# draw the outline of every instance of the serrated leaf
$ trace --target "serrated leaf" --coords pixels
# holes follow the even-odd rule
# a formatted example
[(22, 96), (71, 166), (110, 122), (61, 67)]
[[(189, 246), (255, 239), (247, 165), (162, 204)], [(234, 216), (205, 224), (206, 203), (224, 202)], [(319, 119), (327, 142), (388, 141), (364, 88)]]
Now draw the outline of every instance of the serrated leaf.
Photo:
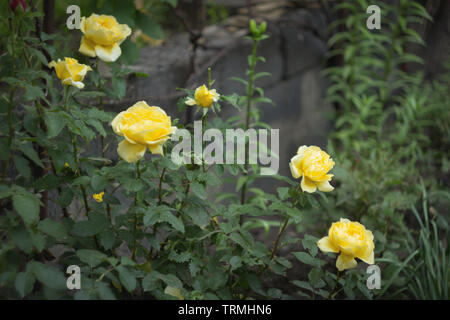
[(309, 254), (305, 252), (292, 252), (292, 253), (297, 259), (303, 263), (310, 265), (314, 267), (320, 267), (320, 266), (325, 263), (323, 261), (313, 257)]
[(17, 194), (12, 196), (14, 210), (15, 209), (23, 220), (25, 224), (29, 225), (37, 223), (39, 220), (39, 206), (40, 208), (39, 200), (32, 194)]
[(116, 269), (119, 275), (119, 278), (121, 282), (125, 288), (128, 292), (131, 292), (136, 288), (137, 282), (136, 278), (134, 276), (126, 267), (122, 266), (118, 266)]
[(42, 232), (49, 235), (54, 238), (60, 240), (60, 239), (64, 239), (68, 237), (68, 235), (63, 225), (59, 222), (53, 220), (49, 218), (47, 218), (41, 221), (40, 221), (38, 225), (38, 229)]
[(96, 267), (98, 265), (105, 260), (107, 256), (101, 252), (97, 251), (98, 250), (85, 249), (81, 249), (76, 251), (76, 255), (80, 258), (81, 261), (86, 263), (92, 268)]
[(185, 232), (185, 228), (183, 222), (170, 212), (166, 212), (168, 211), (161, 213), (158, 220), (161, 222), (166, 222), (170, 224), (173, 228), (183, 233)]
[(25, 298), (24, 297), (32, 292), (35, 279), (34, 275), (32, 273), (28, 273), (20, 272), (16, 277), (15, 283), (15, 287), (21, 298)]
[(45, 121), (47, 128), (47, 137), (50, 139), (55, 137), (58, 136), (61, 131), (62, 131), (66, 124), (66, 119), (57, 112), (53, 112), (47, 111), (49, 112), (45, 112)]

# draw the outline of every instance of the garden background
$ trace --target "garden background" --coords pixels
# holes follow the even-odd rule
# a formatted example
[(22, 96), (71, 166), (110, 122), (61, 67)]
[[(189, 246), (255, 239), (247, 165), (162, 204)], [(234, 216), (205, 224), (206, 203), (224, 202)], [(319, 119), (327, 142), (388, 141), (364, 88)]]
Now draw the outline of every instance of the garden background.
[[(3, 1), (1, 6), (0, 91), (1, 208), (0, 217), (0, 297), (10, 299), (324, 299), (448, 299), (449, 277), (449, 242), (448, 235), (450, 114), (449, 103), (449, 1), (318, 1), (221, 0), (45, 1)], [(261, 176), (257, 165), (175, 165), (170, 159), (171, 141), (166, 142), (164, 156), (148, 153), (140, 160), (131, 164), (118, 157), (117, 144), (122, 140), (109, 124), (116, 116), (139, 101), (163, 108), (176, 127), (190, 129), (194, 120), (200, 120), (209, 128), (279, 128), (279, 173), (274, 176)], [(373, 233), (375, 263), (381, 270), (381, 288), (367, 288), (367, 264), (358, 260), (358, 267), (337, 272), (334, 253), (322, 253), (316, 242), (327, 234), (331, 224), (344, 218), (359, 222)], [(79, 53), (81, 30), (67, 28), (67, 6), (77, 4), (86, 19), (93, 13), (111, 15), (132, 30), (120, 45), (121, 53), (117, 61), (108, 62)], [(290, 161), (300, 146), (318, 146), (334, 159), (332, 192), (307, 193), (291, 173)], [(92, 68), (85, 76), (83, 89), (62, 84), (48, 63), (68, 56)], [(186, 105), (186, 99), (203, 83), (221, 95), (211, 109)], [(381, 29), (368, 30), (366, 9), (374, 3), (381, 8)], [(67, 290), (67, 266), (81, 266), (81, 290)]]

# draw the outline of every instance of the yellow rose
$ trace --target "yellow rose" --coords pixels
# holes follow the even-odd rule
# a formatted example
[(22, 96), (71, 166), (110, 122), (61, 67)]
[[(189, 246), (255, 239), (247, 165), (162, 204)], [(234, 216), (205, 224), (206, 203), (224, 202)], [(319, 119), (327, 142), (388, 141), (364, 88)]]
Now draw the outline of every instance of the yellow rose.
[(59, 79), (61, 79), (63, 85), (69, 85), (74, 86), (80, 89), (84, 88), (84, 84), (82, 82), (87, 72), (93, 70), (89, 66), (82, 64), (78, 63), (76, 59), (64, 57), (64, 61), (58, 59), (58, 62), (52, 61), (48, 64), (49, 68), (55, 68), (56, 73)]
[(333, 176), (332, 174), (328, 174), (328, 171), (332, 169), (335, 163), (328, 154), (316, 146), (301, 146), (298, 150), (297, 155), (292, 158), (289, 164), (292, 176), (296, 179), (302, 177), (301, 186), (302, 190), (311, 193), (315, 192), (317, 188), (321, 191), (326, 192), (332, 191), (334, 189), (329, 182)]
[(339, 222), (333, 223), (329, 230), (328, 236), (321, 239), (316, 243), (322, 252), (332, 252), (337, 253), (341, 252), (336, 262), (336, 267), (340, 271), (356, 267), (357, 263), (355, 259), (356, 257), (369, 264), (374, 264), (374, 248), (373, 235), (371, 231), (366, 229), (363, 225), (357, 222), (353, 222), (347, 219), (341, 218)]
[(94, 194), (93, 197), (96, 201), (100, 203), (103, 202), (103, 198), (104, 192), (100, 192), (102, 193)]
[(79, 51), (87, 56), (94, 57), (98, 56), (99, 59), (106, 62), (114, 62), (121, 54), (121, 49), (119, 45), (131, 34), (131, 30), (128, 25), (118, 23), (114, 16), (91, 14), (89, 18), (82, 17), (80, 28), (84, 35), (81, 40)]
[(171, 119), (161, 108), (154, 106), (148, 106), (145, 101), (139, 101), (125, 111), (121, 112), (115, 117), (111, 123), (113, 129), (116, 134), (126, 137), (119, 144), (117, 149), (119, 156), (129, 163), (135, 162), (143, 157), (148, 146), (152, 154), (159, 154), (163, 155), (163, 144), (169, 139), (169, 135), (174, 133), (177, 128), (171, 125)]
[(217, 93), (215, 89), (209, 90), (208, 89), (204, 84), (196, 89), (194, 95), (194, 99), (190, 97), (186, 99), (186, 104), (192, 106), (197, 105), (201, 107), (208, 108), (214, 103), (212, 102), (216, 102), (219, 100), (220, 94)]

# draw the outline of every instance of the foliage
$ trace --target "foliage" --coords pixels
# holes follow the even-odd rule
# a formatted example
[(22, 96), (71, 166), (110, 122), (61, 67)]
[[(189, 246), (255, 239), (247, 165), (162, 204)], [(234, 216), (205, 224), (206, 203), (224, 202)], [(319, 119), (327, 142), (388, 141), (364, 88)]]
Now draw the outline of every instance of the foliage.
[[(379, 3), (383, 16), (382, 23), (381, 30), (367, 30), (365, 26), (367, 2), (361, 1), (340, 3), (335, 9), (351, 13), (345, 20), (336, 21), (330, 28), (341, 26), (347, 30), (335, 34), (329, 41), (331, 47), (330, 56), (339, 55), (342, 59), (343, 65), (328, 68), (325, 73), (331, 82), (326, 98), (337, 106), (335, 128), (329, 140), (329, 149), (336, 159), (335, 178), (340, 183), (327, 203), (322, 202), (327, 212), (325, 219), (326, 224), (341, 216), (348, 216), (359, 220), (375, 232), (377, 262), (396, 261), (395, 265), (383, 263), (382, 280), (386, 285), (377, 294), (377, 298), (396, 297), (435, 298), (442, 295), (425, 294), (416, 287), (423, 285), (422, 290), (432, 290), (430, 283), (424, 281), (425, 276), (410, 272), (421, 259), (429, 258), (429, 245), (433, 244), (433, 250), (445, 250), (441, 253), (448, 256), (448, 247), (442, 246), (442, 238), (427, 239), (422, 236), (435, 232), (421, 225), (419, 234), (413, 216), (415, 204), (421, 201), (422, 187), (435, 196), (427, 200), (429, 204), (444, 209), (433, 218), (439, 221), (448, 221), (449, 190), (448, 185), (449, 114), (448, 69), (441, 78), (430, 83), (425, 80), (421, 71), (422, 59), (407, 50), (413, 44), (425, 45), (414, 26), (432, 18), (419, 3), (412, 1), (401, 1), (397, 4)], [(444, 234), (448, 231), (448, 222), (437, 224)], [(420, 256), (412, 256), (411, 248), (421, 247)], [(440, 286), (448, 288), (448, 281), (443, 281)], [(418, 67), (418, 72), (404, 71)], [(400, 270), (408, 270), (409, 274), (405, 275)], [(420, 234), (419, 245), (415, 238)], [(316, 222), (325, 217), (317, 216)], [(447, 265), (443, 262), (439, 267)]]
[[(407, 42), (423, 42), (409, 25), (429, 16), (417, 2), (402, 1), (397, 5), (382, 4), (383, 10), (396, 18), (385, 22), (383, 33), (373, 33), (365, 29), (365, 0), (338, 4), (337, 9), (351, 12), (347, 20), (336, 22), (348, 28), (330, 39), (331, 53), (343, 56), (344, 64), (325, 71), (331, 82), (327, 97), (338, 106), (335, 127), (328, 149), (336, 162), (334, 190), (331, 194), (300, 192), (299, 182), (279, 175), (272, 176), (285, 184), (274, 194), (268, 194), (254, 184), (261, 178), (259, 165), (237, 164), (207, 164), (201, 154), (189, 153), (188, 158), (200, 160), (184, 165), (175, 164), (170, 158), (173, 142), (167, 141), (163, 156), (150, 155), (134, 164), (112, 157), (119, 140), (109, 125), (115, 114), (104, 110), (104, 99), (119, 101), (125, 97), (127, 75), (147, 76), (124, 67), (132, 60), (126, 52), (137, 52), (134, 42), (123, 43), (124, 54), (116, 63), (104, 65), (106, 74), (95, 59), (78, 58), (93, 69), (84, 79), (85, 89), (63, 87), (47, 64), (72, 52), (64, 43), (64, 35), (39, 33), (34, 22), (43, 17), (40, 11), (12, 12), (4, 1), (0, 6), (0, 32), (4, 40), (0, 48), (1, 87), (0, 102), (0, 160), (2, 165), (0, 188), (0, 297), (5, 298), (38, 299), (121, 299), (144, 298), (169, 299), (286, 299), (300, 296), (309, 299), (412, 297), (448, 299), (448, 223), (445, 214), (450, 194), (445, 185), (448, 173), (449, 121), (448, 73), (433, 83), (426, 82), (420, 74), (406, 73), (401, 68), (405, 62), (420, 62), (419, 58), (405, 51)], [(265, 72), (255, 73), (255, 65), (266, 61), (258, 53), (258, 45), (267, 38), (265, 22), (259, 24), (251, 20), (247, 40), (253, 43), (245, 79), (232, 78), (245, 86), (245, 95), (221, 93), (220, 100), (202, 113), (203, 130), (214, 127), (223, 132), (228, 128), (270, 128), (261, 118), (260, 103), (273, 103), (258, 85), (258, 78), (270, 75)], [(375, 232), (375, 263), (382, 266), (383, 289), (372, 291), (365, 286), (367, 275), (361, 267), (337, 274), (330, 259), (318, 251), (317, 240), (324, 235), (329, 225), (341, 216), (358, 220)], [(83, 10), (116, 14), (120, 22), (139, 28), (153, 38), (163, 33), (156, 21), (138, 18), (146, 10), (122, 1), (89, 1)], [(81, 290), (67, 290), (67, 268), (72, 265), (81, 267)], [(289, 289), (272, 284), (280, 279), (285, 280), (294, 265), (306, 270), (304, 279), (289, 279)], [(278, 229), (273, 245), (254, 237), (254, 230), (264, 230), (267, 235), (273, 226)], [(221, 109), (234, 106), (245, 115), (222, 119)], [(213, 192), (225, 182), (233, 184), (236, 192), (226, 194)], [(284, 235), (290, 225), (308, 233), (293, 237)], [(177, 5), (175, 0), (144, 2), (166, 7)], [(191, 123), (184, 126), (173, 116), (172, 125), (191, 130)], [(289, 247), (288, 256), (281, 256), (279, 249)], [(423, 219), (416, 208), (422, 200)], [(271, 151), (267, 145), (259, 144), (257, 148)], [(214, 84), (210, 69), (208, 87)], [(186, 106), (184, 97), (180, 102), (180, 110)], [(213, 111), (218, 117), (208, 118)]]
[[(299, 222), (301, 218), (300, 205), (305, 206), (312, 197), (301, 194), (296, 190), (297, 184), (283, 177), (292, 186), (279, 189), (279, 197), (267, 194), (256, 188), (248, 189), (253, 195), (247, 199), (245, 190), (243, 200), (219, 197), (215, 203), (211, 201), (210, 189), (221, 184), (225, 172), (237, 177), (236, 190), (247, 188), (258, 176), (258, 166), (191, 164), (180, 166), (170, 161), (171, 144), (167, 144), (164, 157), (153, 156), (134, 164), (108, 159), (109, 150), (118, 143), (109, 126), (114, 115), (103, 110), (103, 98), (122, 99), (125, 94), (125, 75), (132, 73), (119, 63), (105, 65), (113, 75), (108, 79), (99, 72), (97, 60), (80, 59), (94, 69), (84, 78), (85, 88), (63, 87), (47, 70), (48, 61), (42, 50), (53, 60), (60, 57), (59, 49), (41, 42), (35, 36), (35, 25), (29, 22), (39, 13), (15, 13), (5, 10), (2, 28), (6, 37), (7, 55), (2, 56), (2, 79), (8, 92), (1, 96), (2, 112), (7, 116), (1, 118), (2, 174), (0, 197), (2, 202), (1, 225), (2, 241), (0, 255), (0, 295), (9, 298), (43, 298), (108, 299), (146, 297), (165, 299), (183, 299), (279, 298), (286, 295), (276, 288), (264, 288), (260, 275), (284, 274), (293, 264), (276, 254), (289, 221)], [(266, 38), (265, 23), (258, 26), (252, 22), (252, 34), (249, 38), (254, 44), (249, 63), (248, 79), (239, 79), (247, 86), (246, 96), (223, 95), (220, 102), (247, 109), (246, 119), (215, 119), (214, 126), (223, 130), (230, 126), (268, 126), (259, 122), (259, 113), (254, 103), (271, 102), (254, 83), (267, 73), (254, 74), (255, 63), (265, 59), (257, 56), (257, 44)], [(273, 248), (254, 238), (250, 231), (268, 224), (261, 216), (279, 215), (285, 219)], [(71, 264), (81, 267), (81, 290), (66, 290), (66, 271)], [(95, 151), (90, 147), (99, 143), (102, 149)], [(209, 125), (204, 112), (203, 121), (206, 129)], [(220, 113), (220, 104), (216, 103), (214, 110)], [(55, 209), (49, 217), (50, 202)], [(182, 127), (175, 118), (173, 124)]]

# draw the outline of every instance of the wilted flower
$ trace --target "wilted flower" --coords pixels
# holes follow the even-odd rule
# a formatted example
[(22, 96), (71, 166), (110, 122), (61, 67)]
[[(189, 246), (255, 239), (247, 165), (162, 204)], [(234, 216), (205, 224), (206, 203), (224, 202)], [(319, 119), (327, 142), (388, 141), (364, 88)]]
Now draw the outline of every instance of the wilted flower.
[(120, 44), (131, 34), (131, 30), (127, 24), (119, 24), (114, 16), (91, 14), (91, 16), (87, 18), (83, 17), (80, 24), (80, 28), (84, 35), (81, 40), (79, 51), (87, 56), (94, 57), (98, 56), (99, 59), (106, 62), (114, 62), (121, 54)]
[(311, 193), (315, 192), (317, 188), (321, 191), (326, 192), (332, 191), (334, 189), (329, 182), (333, 176), (332, 174), (328, 174), (328, 171), (332, 169), (335, 163), (328, 154), (316, 146), (301, 146), (298, 150), (297, 155), (291, 158), (290, 165), (291, 174), (295, 179), (302, 177), (301, 186), (302, 190)]
[(115, 117), (111, 123), (113, 129), (116, 134), (126, 137), (119, 144), (117, 149), (119, 156), (129, 163), (135, 162), (143, 157), (147, 148), (154, 154), (159, 154), (163, 155), (163, 145), (176, 130), (176, 126), (171, 126), (171, 118), (167, 116), (163, 109), (155, 106), (148, 106), (145, 101), (140, 101), (125, 111), (121, 112)]
[(322, 252), (332, 252), (337, 253), (341, 252), (336, 262), (336, 266), (340, 272), (341, 271), (356, 267), (357, 263), (355, 259), (356, 257), (369, 264), (374, 264), (374, 248), (373, 235), (371, 231), (366, 229), (363, 225), (357, 222), (353, 222), (347, 219), (341, 218), (339, 222), (333, 223), (328, 232), (328, 236), (324, 237), (316, 243)]
[(212, 102), (216, 102), (219, 100), (220, 94), (217, 93), (215, 89), (209, 90), (208, 89), (204, 84), (196, 89), (194, 94), (194, 98), (190, 98), (190, 97), (186, 99), (186, 104), (192, 106), (197, 105), (201, 107), (208, 108), (214, 103)]
[(103, 198), (104, 192), (100, 192), (102, 193), (95, 194), (92, 196), (96, 201), (100, 203), (103, 202)]
[(60, 60), (59, 58), (57, 62), (51, 61), (48, 66), (51, 68), (55, 68), (56, 73), (58, 77), (62, 82), (63, 85), (69, 85), (74, 86), (80, 89), (84, 88), (84, 84), (82, 82), (87, 72), (93, 70), (89, 66), (82, 64), (78, 63), (77, 59), (69, 58), (65, 57), (64, 60)]

